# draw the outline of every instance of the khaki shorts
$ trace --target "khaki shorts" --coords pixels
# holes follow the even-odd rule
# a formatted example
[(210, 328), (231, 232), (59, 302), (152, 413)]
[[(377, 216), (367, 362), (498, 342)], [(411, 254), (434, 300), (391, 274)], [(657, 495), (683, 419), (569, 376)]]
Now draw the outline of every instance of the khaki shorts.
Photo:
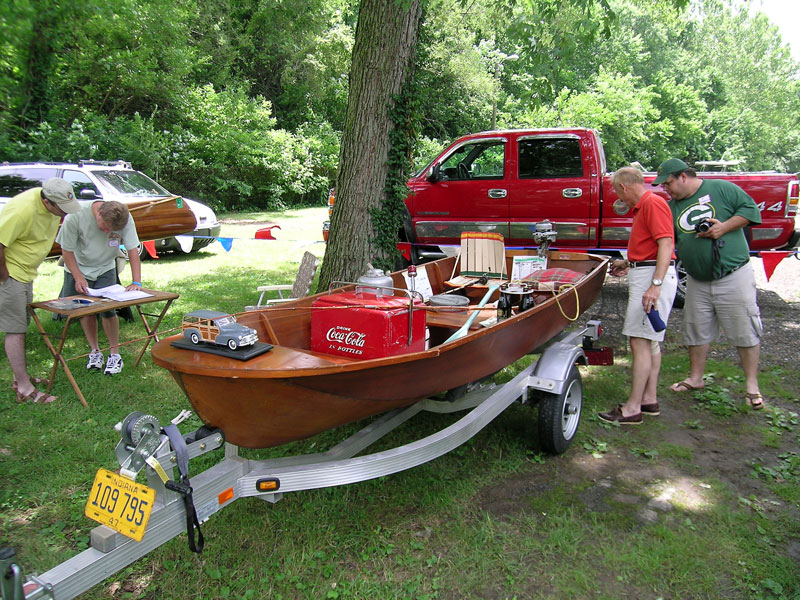
[(0, 284), (0, 331), (7, 333), (26, 333), (31, 318), (25, 306), (33, 301), (33, 282), (23, 283), (9, 277), (5, 282)]
[[(642, 303), (642, 297), (651, 284), (655, 271), (655, 266), (631, 268), (628, 272), (629, 293), (625, 320), (623, 328), (623, 334), (629, 337), (637, 337), (659, 342), (664, 340), (665, 331), (655, 332), (644, 310)], [(657, 302), (657, 308), (663, 321), (667, 325), (677, 288), (677, 274), (674, 266), (670, 266), (667, 271), (662, 283), (660, 296)]]
[(684, 311), (684, 343), (690, 346), (705, 345), (717, 340), (721, 328), (729, 343), (737, 347), (751, 347), (759, 344), (763, 329), (759, 310), (756, 299), (756, 286), (752, 262), (730, 274), (715, 281), (698, 281), (689, 276), (687, 282), (686, 301)]

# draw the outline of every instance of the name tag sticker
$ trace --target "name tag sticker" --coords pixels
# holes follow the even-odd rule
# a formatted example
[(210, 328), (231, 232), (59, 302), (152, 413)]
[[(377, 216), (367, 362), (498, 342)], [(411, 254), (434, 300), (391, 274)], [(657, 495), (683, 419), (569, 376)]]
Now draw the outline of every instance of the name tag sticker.
[(710, 195), (706, 195), (700, 198), (699, 197), (698, 203), (702, 205), (703, 204), (707, 204), (711, 202), (711, 198)]

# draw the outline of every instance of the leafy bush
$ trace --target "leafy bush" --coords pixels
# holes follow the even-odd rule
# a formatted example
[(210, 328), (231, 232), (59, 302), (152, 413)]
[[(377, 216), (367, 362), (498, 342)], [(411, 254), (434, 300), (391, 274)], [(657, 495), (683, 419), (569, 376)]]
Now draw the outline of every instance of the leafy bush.
[[(328, 186), (328, 174), (331, 169), (329, 146), (325, 139), (310, 141), (284, 130), (276, 130), (270, 103), (261, 97), (250, 98), (243, 89), (230, 89), (218, 92), (208, 85), (190, 91), (182, 100), (180, 125), (170, 132), (170, 155), (163, 172), (163, 179), (167, 187), (207, 200), (219, 208), (232, 210), (246, 207), (271, 210), (307, 203), (310, 199), (323, 198)], [(317, 145), (329, 149), (317, 157), (311, 152)]]

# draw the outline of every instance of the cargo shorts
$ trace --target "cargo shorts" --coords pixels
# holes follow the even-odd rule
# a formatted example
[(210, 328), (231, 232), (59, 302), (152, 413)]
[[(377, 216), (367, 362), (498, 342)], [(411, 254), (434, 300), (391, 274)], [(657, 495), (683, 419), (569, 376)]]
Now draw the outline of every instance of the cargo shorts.
[(706, 345), (717, 340), (721, 329), (729, 343), (737, 347), (747, 348), (759, 344), (763, 331), (759, 308), (756, 299), (756, 285), (752, 262), (726, 276), (714, 281), (699, 281), (687, 276), (686, 301), (684, 311), (684, 343), (689, 346)]
[(0, 284), (0, 331), (5, 333), (20, 334), (26, 333), (30, 319), (30, 315), (27, 310), (27, 305), (33, 301), (33, 282), (24, 283), (9, 277), (6, 281)]
[[(642, 297), (651, 284), (655, 271), (655, 266), (644, 266), (629, 269), (627, 277), (629, 286), (627, 310), (623, 327), (623, 334), (629, 337), (635, 337), (647, 339), (657, 343), (664, 340), (666, 330), (659, 332), (655, 332), (644, 310), (642, 303)], [(670, 266), (665, 274), (656, 308), (665, 324), (667, 325), (677, 288), (677, 274), (674, 266)], [(655, 354), (659, 345), (655, 344), (652, 348)]]

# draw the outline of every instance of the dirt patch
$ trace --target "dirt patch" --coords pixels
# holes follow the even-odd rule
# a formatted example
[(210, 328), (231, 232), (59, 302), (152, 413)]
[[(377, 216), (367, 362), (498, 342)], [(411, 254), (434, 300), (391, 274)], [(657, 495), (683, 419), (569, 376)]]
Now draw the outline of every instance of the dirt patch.
[[(765, 446), (769, 407), (797, 412), (797, 403), (768, 397), (768, 409), (761, 412), (736, 412), (723, 418), (716, 417), (690, 394), (677, 394), (668, 390), (668, 382), (662, 374), (660, 389), (661, 416), (647, 417), (642, 426), (606, 427), (593, 414), (597, 404), (607, 404), (597, 399), (586, 400), (581, 421), (581, 436), (563, 456), (550, 458), (503, 482), (495, 482), (480, 495), (480, 508), (503, 521), (531, 509), (537, 495), (559, 486), (561, 493), (590, 512), (605, 513), (617, 510), (633, 514), (642, 525), (670, 521), (675, 510), (698, 509), (713, 502), (720, 485), (735, 498), (750, 499), (760, 514), (781, 513), (797, 518), (799, 512), (796, 506), (775, 497), (763, 479), (753, 476), (753, 462), (763, 465), (776, 465), (782, 452), (796, 452), (797, 427)], [(761, 373), (774, 372), (780, 377), (781, 368), (794, 367), (800, 303), (800, 261), (790, 259), (779, 279), (767, 284), (762, 272), (758, 295), (765, 331), (762, 347)], [(597, 302), (582, 319), (601, 318), (604, 324), (603, 344), (614, 346), (617, 358), (629, 353), (621, 331), (627, 296), (627, 281), (609, 278)], [(686, 352), (680, 343), (682, 332), (682, 311), (674, 311), (663, 352)], [(739, 361), (735, 350), (723, 343), (712, 346), (710, 357)], [(800, 564), (800, 544), (794, 541), (776, 549)], [(593, 452), (581, 444), (587, 435), (608, 445), (608, 452)], [(646, 455), (655, 448), (656, 455)]]

